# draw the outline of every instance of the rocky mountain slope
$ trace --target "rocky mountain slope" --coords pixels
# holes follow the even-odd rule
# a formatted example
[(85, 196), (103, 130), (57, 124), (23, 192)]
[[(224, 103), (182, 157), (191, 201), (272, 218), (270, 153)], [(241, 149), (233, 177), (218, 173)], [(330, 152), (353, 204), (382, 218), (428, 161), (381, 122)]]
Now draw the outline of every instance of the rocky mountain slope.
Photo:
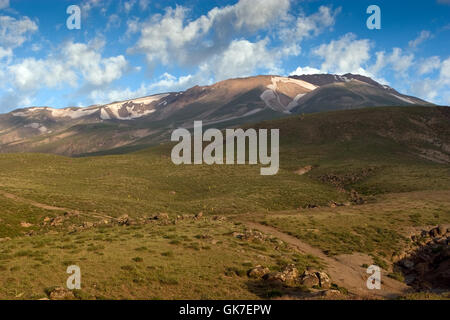
[(182, 92), (172, 92), (112, 103), (105, 105), (96, 105), (85, 108), (75, 108), (55, 109), (48, 107), (35, 107), (15, 110), (7, 114), (0, 115), (0, 152), (44, 152), (68, 155), (77, 155), (127, 147), (133, 149), (140, 148), (167, 140), (172, 130), (177, 127), (191, 128), (195, 120), (202, 120), (206, 126), (212, 126), (220, 128), (282, 117), (291, 114), (380, 106), (432, 105), (417, 98), (403, 95), (391, 88), (380, 84), (364, 76), (348, 74), (343, 76), (322, 74), (286, 77), (274, 76), (262, 76), (225, 80), (209, 86), (196, 86)]

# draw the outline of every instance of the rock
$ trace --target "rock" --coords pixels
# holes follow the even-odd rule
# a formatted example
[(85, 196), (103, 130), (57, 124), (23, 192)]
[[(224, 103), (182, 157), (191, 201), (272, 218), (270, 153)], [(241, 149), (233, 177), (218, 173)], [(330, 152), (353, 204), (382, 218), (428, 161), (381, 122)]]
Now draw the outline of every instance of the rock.
[(319, 284), (321, 288), (325, 289), (329, 289), (331, 286), (331, 280), (329, 276), (324, 272), (316, 272), (317, 277), (318, 275), (319, 280)]
[(21, 227), (26, 228), (28, 228), (34, 226), (30, 223), (24, 222), (22, 222), (20, 223)]
[(237, 232), (233, 232), (232, 236), (235, 238), (242, 239), (243, 239), (245, 235), (242, 233)]
[(415, 265), (414, 262), (408, 259), (405, 259), (401, 262), (403, 266), (407, 269), (412, 269), (414, 266)]
[(9, 241), (12, 239), (10, 237), (6, 237), (4, 238), (0, 238), (0, 242), (4, 242)]
[(248, 271), (247, 273), (248, 277), (253, 278), (260, 279), (258, 278), (263, 278), (266, 274), (270, 273), (270, 270), (266, 267), (259, 265), (249, 270)]
[(130, 225), (131, 221), (131, 220), (127, 214), (125, 214), (118, 218), (117, 223), (122, 226), (126, 226)]
[(321, 295), (324, 297), (329, 298), (337, 298), (341, 296), (341, 292), (339, 290), (335, 290), (331, 289), (332, 290), (326, 290), (322, 291)]
[(440, 225), (436, 228), (439, 230), (437, 230), (439, 235), (444, 235), (447, 231), (445, 227), (441, 225)]
[(203, 212), (198, 212), (200, 213), (196, 214), (194, 218), (197, 219), (199, 219), (203, 217)]
[(50, 220), (50, 226), (57, 226), (61, 225), (64, 221), (64, 217), (63, 216), (59, 216), (54, 218)]
[(83, 228), (91, 228), (95, 225), (91, 222), (84, 222), (83, 224)]
[(213, 220), (218, 221), (225, 221), (226, 219), (226, 217), (222, 216), (215, 216), (214, 215)]
[(285, 281), (290, 282), (294, 282), (298, 280), (299, 274), (298, 269), (292, 264), (287, 266), (281, 271), (285, 279)]
[(297, 171), (293, 172), (298, 175), (303, 175), (307, 173), (312, 170), (313, 167), (309, 165), (299, 169)]
[(282, 282), (290, 284), (294, 284), (298, 282), (299, 273), (297, 268), (293, 265), (292, 264), (285, 267), (279, 272), (273, 272), (263, 275), (263, 279), (267, 281), (278, 282)]
[(153, 220), (167, 220), (169, 219), (169, 215), (166, 213), (159, 213), (155, 215), (148, 219)]
[(65, 300), (74, 299), (75, 297), (72, 291), (69, 290), (61, 287), (57, 287), (52, 290), (49, 295), (50, 300)]
[(174, 191), (170, 191), (169, 194), (172, 195), (176, 195), (176, 192)]
[(320, 284), (320, 282), (319, 277), (318, 277), (316, 272), (310, 272), (306, 270), (302, 275), (300, 278), (300, 283), (305, 286), (310, 288), (314, 286), (319, 286)]
[(263, 278), (265, 281), (272, 282), (285, 282), (286, 280), (284, 276), (281, 272), (271, 272), (269, 273), (264, 275)]
[(436, 228), (432, 228), (429, 232), (430, 237), (436, 238), (434, 237), (436, 237), (440, 234), (439, 227), (434, 227)]

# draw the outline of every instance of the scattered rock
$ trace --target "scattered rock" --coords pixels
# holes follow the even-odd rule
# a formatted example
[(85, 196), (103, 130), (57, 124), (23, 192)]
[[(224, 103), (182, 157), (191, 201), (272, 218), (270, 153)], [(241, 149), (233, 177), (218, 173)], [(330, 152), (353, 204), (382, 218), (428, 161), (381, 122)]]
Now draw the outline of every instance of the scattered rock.
[(83, 228), (92, 228), (94, 225), (94, 223), (90, 222), (84, 222), (83, 224)]
[(122, 226), (127, 226), (131, 225), (131, 218), (126, 214), (124, 215), (123, 215), (117, 219), (117, 223)]
[(266, 274), (270, 273), (270, 272), (269, 268), (259, 265), (251, 269), (247, 272), (248, 277), (253, 278), (259, 279), (264, 277)]
[(426, 290), (450, 289), (450, 248), (449, 244), (450, 236), (447, 226), (440, 225), (427, 230), (422, 230), (420, 234), (411, 236), (412, 243), (410, 247), (394, 257), (395, 265), (394, 270), (403, 274), (406, 283), (416, 289), (421, 291)]
[(303, 175), (307, 173), (312, 170), (313, 167), (311, 165), (307, 165), (309, 166), (306, 166), (302, 168), (301, 168), (294, 172), (295, 174), (299, 175)]
[(62, 225), (63, 221), (64, 223), (64, 218), (63, 216), (60, 216), (56, 217), (50, 220), (50, 226), (58, 226)]
[(65, 300), (74, 299), (75, 297), (72, 291), (69, 290), (61, 287), (56, 287), (58, 288), (54, 288), (49, 294), (50, 301), (51, 300)]
[(196, 214), (194, 218), (197, 219), (201, 219), (203, 216), (203, 212), (198, 212), (200, 213)]
[(166, 213), (159, 213), (154, 215), (147, 219), (152, 220), (157, 220), (164, 221), (169, 220), (169, 215)]
[(302, 275), (300, 278), (300, 283), (305, 286), (310, 288), (315, 286), (319, 286), (320, 284), (320, 282), (319, 277), (318, 277), (316, 272), (309, 272), (307, 269)]
[(288, 265), (279, 272), (274, 272), (268, 273), (263, 276), (263, 279), (267, 281), (277, 282), (281, 282), (290, 284), (294, 284), (298, 282), (299, 273), (297, 268), (293, 265)]
[(22, 222), (20, 223), (21, 227), (26, 228), (28, 228), (34, 226), (30, 223), (24, 222)]
[(326, 298), (337, 298), (341, 296), (341, 292), (339, 290), (335, 290), (331, 289), (332, 290), (325, 290), (321, 292), (321, 295)]
[(316, 273), (317, 277), (318, 275), (319, 281), (319, 286), (323, 289), (329, 289), (331, 286), (331, 280), (329, 276), (324, 272), (319, 272), (321, 271), (317, 272)]

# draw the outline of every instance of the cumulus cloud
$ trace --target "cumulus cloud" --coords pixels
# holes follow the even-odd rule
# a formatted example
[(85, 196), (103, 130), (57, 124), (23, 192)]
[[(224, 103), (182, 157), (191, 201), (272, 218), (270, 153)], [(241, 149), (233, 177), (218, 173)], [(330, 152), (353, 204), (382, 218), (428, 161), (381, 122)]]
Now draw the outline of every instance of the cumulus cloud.
[(302, 67), (298, 66), (296, 70), (292, 71), (289, 75), (302, 75), (315, 74), (319, 74), (323, 73), (322, 71), (316, 68), (307, 66), (306, 67)]
[[(336, 17), (340, 10), (322, 6), (312, 15), (301, 14), (295, 17), (289, 13), (291, 0), (260, 0), (256, 6), (254, 0), (240, 0), (236, 4), (223, 7), (215, 7), (205, 14), (195, 19), (190, 19), (191, 10), (181, 6), (166, 9), (164, 13), (151, 16), (149, 20), (142, 22), (137, 19), (128, 19), (127, 24), (127, 35), (139, 33), (139, 38), (136, 44), (127, 52), (145, 54), (150, 69), (160, 63), (166, 66), (193, 66), (198, 68), (191, 77), (205, 81), (212, 79), (217, 81), (229, 78), (252, 75), (256, 72), (279, 73), (284, 72), (281, 68), (282, 61), (285, 57), (298, 55), (301, 50), (300, 43), (303, 39), (315, 36), (334, 25)], [(261, 32), (267, 32), (265, 39), (252, 38)], [(206, 75), (202, 77), (196, 75), (201, 73)]]
[(420, 75), (423, 75), (432, 72), (440, 67), (441, 63), (440, 58), (437, 56), (433, 56), (428, 58), (427, 58), (422, 61), (419, 66), (419, 70), (418, 71)]
[(354, 34), (349, 33), (337, 40), (334, 40), (327, 44), (323, 44), (317, 48), (313, 50), (313, 54), (321, 58), (323, 62), (320, 69), (324, 72), (339, 73), (337, 74), (350, 72), (351, 73), (368, 74), (364, 67), (366, 63), (370, 58), (370, 50), (371, 46), (370, 41), (366, 39), (358, 40)]
[(145, 54), (150, 65), (160, 62), (166, 65), (170, 64), (193, 65), (205, 60), (228, 48), (231, 42), (244, 35), (250, 35), (259, 30), (268, 29), (286, 16), (290, 6), (290, 0), (265, 0), (259, 1), (257, 7), (253, 0), (241, 0), (234, 5), (221, 8), (214, 8), (204, 15), (194, 20), (189, 20), (190, 11), (182, 6), (167, 9), (163, 15), (153, 15), (149, 21), (144, 22), (137, 26), (135, 21), (129, 22), (129, 31), (141, 30), (140, 38), (130, 52), (140, 52)]
[(23, 17), (19, 19), (13, 17), (7, 16), (0, 16), (0, 46), (8, 48), (15, 48), (20, 46), (28, 39), (29, 35), (37, 31), (38, 27), (36, 23), (27, 17)]
[(22, 94), (28, 97), (32, 96), (42, 88), (60, 88), (66, 85), (71, 86), (75, 88), (81, 85), (91, 91), (99, 87), (107, 85), (122, 77), (129, 67), (127, 61), (123, 55), (108, 57), (103, 57), (100, 52), (104, 44), (102, 41), (98, 39), (87, 44), (71, 42), (67, 42), (60, 47), (57, 54), (51, 54), (47, 57), (42, 59), (30, 58), (23, 59), (13, 64), (8, 65), (3, 72), (3, 76), (9, 79), (8, 83), (11, 87), (18, 95)]
[(411, 53), (407, 54), (407, 53), (404, 54), (401, 48), (393, 48), (392, 52), (388, 54), (384, 51), (376, 52), (376, 63), (371, 69), (372, 73), (377, 73), (384, 68), (389, 67), (393, 70), (397, 72), (398, 75), (404, 76), (408, 70), (413, 64), (414, 59), (414, 55)]
[(278, 60), (280, 53), (271, 51), (267, 49), (268, 40), (266, 39), (253, 43), (247, 40), (235, 40), (230, 45), (222, 54), (215, 56), (208, 64), (202, 67), (211, 71), (214, 75), (216, 81), (218, 81), (234, 77), (242, 77), (252, 75), (258, 67), (262, 67), (268, 71), (268, 73), (277, 73)]
[[(304, 14), (300, 14), (297, 18), (292, 21), (289, 21), (289, 25), (280, 32), (281, 37), (284, 41), (291, 42), (299, 42), (306, 38), (319, 35), (321, 33), (326, 29), (333, 26), (335, 23), (336, 17), (341, 10), (340, 8), (333, 10), (329, 7), (321, 6), (318, 11), (318, 12), (308, 16)], [(295, 25), (293, 28), (291, 24)]]

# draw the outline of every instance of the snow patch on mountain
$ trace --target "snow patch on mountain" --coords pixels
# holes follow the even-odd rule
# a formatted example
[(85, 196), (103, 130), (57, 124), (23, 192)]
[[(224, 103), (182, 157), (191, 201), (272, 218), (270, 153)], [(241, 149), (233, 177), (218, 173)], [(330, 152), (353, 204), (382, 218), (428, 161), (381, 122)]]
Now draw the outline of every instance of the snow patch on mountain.
[(395, 97), (396, 97), (396, 98), (401, 100), (407, 103), (411, 104), (415, 104), (416, 103), (412, 100), (408, 98), (400, 96), (395, 94), (390, 94)]

